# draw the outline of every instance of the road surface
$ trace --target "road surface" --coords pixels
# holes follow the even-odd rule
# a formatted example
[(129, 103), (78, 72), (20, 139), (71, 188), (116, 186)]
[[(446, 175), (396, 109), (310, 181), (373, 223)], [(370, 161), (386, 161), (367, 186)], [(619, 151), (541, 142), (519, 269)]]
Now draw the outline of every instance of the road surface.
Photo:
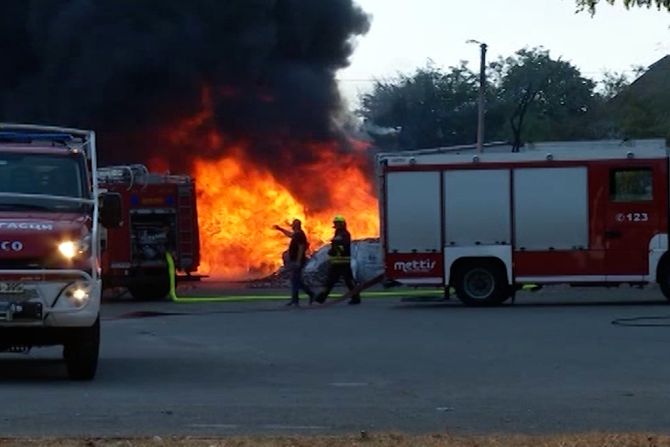
[(458, 303), (407, 303), (398, 298), (367, 300), (362, 305), (288, 310), (279, 302), (254, 302), (189, 304), (113, 301), (103, 304), (103, 343), (98, 375), (93, 383), (68, 382), (58, 348), (35, 350), (29, 355), (0, 355), (0, 432), (4, 435), (147, 435), (312, 434), (378, 431), (485, 433), (545, 433), (604, 430), (629, 431), (661, 431), (670, 426), (670, 319), (637, 320), (621, 324), (655, 324), (654, 328), (611, 324), (617, 319), (670, 316), (670, 309), (657, 290), (617, 289), (574, 289), (564, 287), (520, 295), (515, 305), (486, 309), (465, 308)]

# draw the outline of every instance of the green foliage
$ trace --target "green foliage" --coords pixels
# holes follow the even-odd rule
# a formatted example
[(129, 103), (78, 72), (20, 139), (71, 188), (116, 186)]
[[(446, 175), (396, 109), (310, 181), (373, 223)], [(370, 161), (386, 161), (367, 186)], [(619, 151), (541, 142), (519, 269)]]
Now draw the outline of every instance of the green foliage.
[[(664, 9), (670, 11), (670, 0), (622, 0), (622, 1), (626, 8), (637, 7), (649, 7), (656, 6), (659, 10)], [(601, 0), (575, 0), (580, 10), (588, 9), (592, 14), (595, 13), (596, 7)], [(617, 0), (604, 0), (610, 4), (615, 4)]]
[(492, 106), (501, 108), (501, 113), (509, 120), (510, 126), (498, 130), (500, 139), (512, 141), (516, 148), (525, 141), (570, 139), (586, 137), (582, 123), (584, 119), (592, 110), (595, 103), (594, 82), (582, 76), (578, 69), (566, 61), (552, 59), (548, 51), (536, 48), (520, 50), (514, 56), (498, 63), (502, 72), (499, 85), (496, 85), (498, 102)]
[[(584, 77), (576, 67), (564, 60), (552, 58), (549, 52), (541, 48), (522, 49), (510, 57), (492, 62), (487, 68), (485, 141), (509, 141), (517, 148), (524, 142), (559, 140), (614, 138), (670, 138), (670, 55), (648, 68), (632, 67), (635, 82), (625, 74), (608, 72), (598, 84)], [(463, 64), (444, 70), (429, 65), (410, 75), (402, 75), (396, 81), (378, 81), (372, 92), (362, 97), (362, 106), (359, 111), (378, 146), (385, 150), (414, 149), (476, 143), (479, 76)]]
[(609, 101), (605, 107), (604, 118), (609, 120), (610, 126), (617, 130), (620, 137), (637, 138), (662, 137), (670, 138), (670, 56), (662, 59), (650, 67), (649, 71)]
[[(453, 67), (446, 73), (429, 65), (409, 76), (403, 75), (395, 82), (377, 81), (371, 94), (363, 95), (360, 113), (368, 123), (381, 128), (401, 128), (396, 144), (404, 148), (417, 148), (459, 144), (470, 139), (470, 135), (476, 132), (478, 85), (477, 76), (464, 65)], [(382, 131), (379, 138), (383, 139)]]
[(613, 98), (622, 93), (627, 88), (628, 88), (631, 82), (628, 76), (624, 73), (618, 73), (609, 71), (604, 73), (603, 79), (601, 82), (601, 94), (604, 100), (608, 100)]
[[(493, 62), (488, 67), (487, 105), (485, 134), (487, 141), (498, 140), (512, 141), (518, 145), (526, 141), (581, 138), (590, 136), (590, 129), (583, 124), (598, 104), (594, 82), (581, 76), (579, 70), (568, 62), (552, 59), (548, 51), (538, 48), (521, 50), (511, 57)], [(475, 143), (476, 138), (479, 76), (463, 64), (443, 71), (429, 65), (408, 76), (402, 76), (395, 82), (383, 81), (377, 82), (372, 92), (363, 96), (360, 112), (368, 125), (381, 129), (399, 129), (398, 133), (373, 132), (377, 144), (387, 150), (446, 146)]]

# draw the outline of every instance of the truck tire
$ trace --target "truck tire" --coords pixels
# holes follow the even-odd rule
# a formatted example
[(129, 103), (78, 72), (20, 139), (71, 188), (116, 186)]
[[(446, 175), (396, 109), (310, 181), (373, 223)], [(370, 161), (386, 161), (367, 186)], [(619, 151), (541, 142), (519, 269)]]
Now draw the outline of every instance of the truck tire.
[(128, 287), (129, 292), (135, 300), (141, 300), (156, 301), (165, 299), (170, 291), (170, 281), (167, 271), (150, 278), (144, 278), (141, 282), (131, 283)]
[(506, 276), (504, 270), (499, 266), (491, 262), (483, 262), (479, 263), (469, 263), (465, 264), (457, 270), (456, 280), (454, 286), (458, 297), (465, 305), (472, 306), (492, 306), (501, 304), (510, 297), (510, 288), (506, 280)]
[(670, 301), (670, 262), (666, 258), (659, 267), (657, 276), (657, 281), (662, 293), (667, 300)]
[(66, 364), (68, 375), (71, 380), (86, 381), (92, 380), (95, 376), (99, 357), (100, 333), (100, 323), (99, 316), (94, 325), (88, 328), (79, 328), (73, 329), (73, 333), (69, 340), (64, 344), (63, 354)]

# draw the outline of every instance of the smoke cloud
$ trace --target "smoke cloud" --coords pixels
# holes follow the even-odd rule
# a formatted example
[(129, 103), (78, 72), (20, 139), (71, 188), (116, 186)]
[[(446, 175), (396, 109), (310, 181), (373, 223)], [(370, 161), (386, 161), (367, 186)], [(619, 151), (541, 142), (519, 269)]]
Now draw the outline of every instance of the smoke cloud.
[[(370, 18), (350, 0), (3, 0), (0, 24), (3, 63), (0, 72), (0, 117), (3, 121), (43, 123), (97, 129), (102, 163), (143, 162), (160, 155), (173, 165), (190, 161), (193, 156), (218, 157), (224, 145), (165, 138), (171, 129), (192, 118), (189, 131), (200, 136), (214, 128), (231, 143), (244, 141), (247, 156), (277, 171), (316, 156), (305, 142), (345, 141), (338, 120), (343, 109), (334, 74), (347, 65), (355, 38), (368, 32)], [(195, 119), (202, 110), (205, 102), (212, 114), (202, 121)]]

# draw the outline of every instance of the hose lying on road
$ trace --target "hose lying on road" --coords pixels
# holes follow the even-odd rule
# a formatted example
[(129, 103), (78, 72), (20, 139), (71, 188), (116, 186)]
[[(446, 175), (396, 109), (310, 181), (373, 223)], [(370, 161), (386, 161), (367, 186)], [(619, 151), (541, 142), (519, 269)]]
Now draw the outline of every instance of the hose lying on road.
[[(177, 296), (176, 289), (176, 270), (174, 260), (168, 252), (166, 258), (168, 266), (170, 287), (169, 292), (169, 297), (174, 303), (219, 302), (258, 301), (275, 300), (288, 300), (287, 295), (273, 295), (269, 294), (265, 295), (228, 295), (199, 297), (195, 296), (181, 297)], [(363, 293), (363, 297), (368, 298), (412, 297), (429, 297), (440, 296), (444, 294), (443, 290), (413, 290), (415, 291), (403, 290), (405, 291), (385, 292), (380, 291)], [(378, 283), (378, 277), (361, 285), (359, 291)], [(348, 293), (335, 301), (338, 302), (348, 298), (350, 294)]]
[(622, 318), (611, 321), (613, 325), (617, 326), (634, 327), (670, 327), (670, 316), (648, 316), (644, 317)]

